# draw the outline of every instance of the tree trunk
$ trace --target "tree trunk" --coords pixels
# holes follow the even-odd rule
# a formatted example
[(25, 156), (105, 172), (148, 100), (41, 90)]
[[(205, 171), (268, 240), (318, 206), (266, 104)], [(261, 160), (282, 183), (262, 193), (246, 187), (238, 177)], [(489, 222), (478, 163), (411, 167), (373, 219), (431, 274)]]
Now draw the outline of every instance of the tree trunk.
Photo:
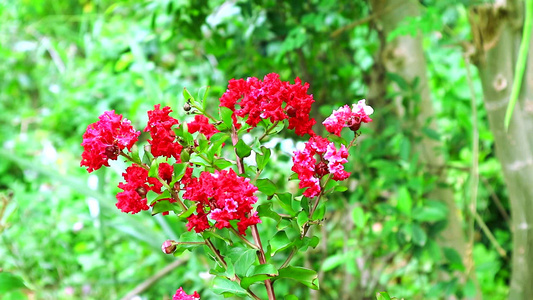
[(504, 124), (504, 119), (514, 77), (514, 73), (521, 37), (523, 22), (523, 8), (518, 8), (516, 2), (509, 1), (506, 6), (494, 4), (477, 6), (470, 9), (469, 14), (476, 50), (475, 62), (478, 67), (483, 87), (484, 101), (495, 143), (497, 156), (501, 164), (506, 185), (508, 190), (511, 207), (512, 221), (511, 225), (513, 243), (512, 270), (509, 299), (516, 300), (526, 300), (533, 299), (533, 138), (532, 132), (533, 126), (533, 58), (531, 52), (533, 45), (530, 45), (529, 58), (519, 99), (515, 107), (509, 128), (505, 131)]
[[(454, 200), (454, 190), (446, 184), (445, 160), (441, 148), (441, 142), (430, 138), (422, 133), (423, 128), (427, 127), (438, 132), (436, 124), (433, 120), (434, 116), (433, 106), (431, 102), (429, 86), (427, 76), (427, 66), (422, 43), (422, 36), (419, 34), (415, 36), (408, 35), (400, 36), (387, 43), (384, 50), (383, 59), (387, 72), (397, 74), (410, 84), (418, 77), (417, 93), (421, 96), (418, 103), (413, 99), (409, 105), (417, 106), (418, 113), (413, 121), (413, 133), (421, 139), (412, 150), (420, 154), (419, 158), (422, 165), (431, 166), (426, 172), (438, 178), (440, 183), (427, 197), (445, 203), (449, 211), (447, 226), (443, 231), (439, 244), (443, 247), (450, 247), (457, 251), (464, 259), (467, 270), (473, 270), (473, 262), (467, 252), (469, 249), (462, 226), (463, 222), (459, 216), (459, 211)], [(370, 3), (374, 13), (377, 17), (377, 21), (381, 26), (385, 36), (398, 27), (405, 18), (411, 16), (416, 16), (420, 14), (418, 1), (410, 0), (371, 0)], [(405, 114), (404, 108), (400, 103), (397, 105), (400, 118)], [(472, 277), (475, 277), (475, 272), (470, 272)], [(467, 278), (462, 278), (463, 283)]]

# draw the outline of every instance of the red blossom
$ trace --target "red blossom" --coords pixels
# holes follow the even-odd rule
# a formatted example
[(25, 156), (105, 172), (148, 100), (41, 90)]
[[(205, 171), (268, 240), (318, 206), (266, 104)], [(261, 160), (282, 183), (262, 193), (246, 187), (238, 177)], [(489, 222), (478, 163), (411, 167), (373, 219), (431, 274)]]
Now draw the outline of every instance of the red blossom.
[(208, 217), (215, 222), (214, 225), (219, 229), (231, 227), (230, 220), (239, 220), (238, 229), (241, 234), (245, 235), (245, 230), (250, 226), (261, 222), (257, 215), (252, 213), (252, 205), (257, 202), (257, 198), (254, 194), (258, 189), (250, 183), (248, 178), (240, 177), (232, 170), (226, 171), (224, 170), (220, 171), (216, 170), (214, 174), (207, 172), (202, 172), (199, 178), (192, 178), (190, 183), (187, 186), (183, 198), (197, 202), (196, 214), (191, 215), (188, 219), (189, 223), (187, 225), (189, 231), (194, 228), (195, 232), (201, 232), (210, 228)]
[(219, 132), (215, 127), (214, 125), (209, 123), (209, 119), (206, 117), (202, 115), (195, 115), (194, 121), (187, 123), (188, 131), (188, 132), (192, 134), (192, 133), (199, 132), (203, 134), (208, 138), (206, 139), (210, 139), (212, 135)]
[(86, 166), (89, 173), (97, 170), (103, 166), (109, 166), (108, 159), (116, 160), (121, 151), (126, 148), (130, 151), (132, 147), (138, 139), (140, 132), (135, 130), (131, 125), (130, 121), (117, 114), (113, 110), (104, 112), (99, 118), (99, 121), (88, 125), (87, 129), (83, 136), (83, 140), (82, 145), (84, 149), (82, 156), (81, 166)]
[[(307, 134), (314, 135), (312, 127), (316, 122), (314, 119), (309, 117), (311, 106), (314, 101), (312, 95), (308, 95), (307, 91), (310, 86), (306, 83), (302, 86), (300, 78), (296, 78), (295, 84), (280, 80), (278, 74), (272, 73), (265, 76), (263, 81), (251, 76), (247, 79), (230, 80), (228, 86), (227, 90), (220, 99), (220, 106), (227, 107), (234, 111), (233, 117), (238, 116), (242, 118), (247, 117), (246, 122), (251, 128), (256, 127), (259, 122), (263, 119), (268, 119), (272, 122), (282, 121), (288, 118), (289, 122), (288, 129), (294, 129), (296, 134), (300, 136)], [(237, 123), (236, 117), (233, 122)], [(235, 106), (239, 106), (238, 110)]]
[(345, 127), (349, 127), (353, 131), (357, 131), (360, 127), (361, 122), (368, 123), (373, 120), (369, 117), (373, 112), (373, 108), (365, 104), (366, 100), (359, 100), (357, 104), (353, 104), (352, 109), (347, 105), (341, 107), (337, 110), (334, 110), (331, 116), (328, 117), (323, 123), (327, 131), (336, 135), (340, 137), (341, 130)]
[[(330, 142), (326, 139), (319, 136), (314, 136), (309, 139), (302, 151), (295, 151), (293, 158), (293, 166), (291, 170), (298, 174), (298, 178), (300, 179), (299, 188), (303, 189), (306, 188), (303, 195), (310, 198), (318, 196), (321, 190), (320, 185), (320, 179), (327, 174), (333, 174), (333, 180), (339, 181), (348, 178), (350, 173), (345, 171), (343, 164), (347, 162), (348, 153), (345, 146), (341, 145), (340, 149), (336, 148), (333, 142)], [(315, 157), (318, 156), (318, 163)]]
[(116, 197), (118, 201), (116, 205), (122, 212), (135, 214), (143, 210), (147, 210), (150, 208), (147, 204), (146, 194), (151, 190), (156, 192), (161, 193), (162, 184), (155, 178), (148, 177), (148, 171), (137, 165), (132, 165), (126, 169), (126, 172), (122, 174), (126, 182), (127, 183), (119, 183), (118, 187), (124, 191), (119, 193), (118, 193)]
[(160, 110), (160, 104), (154, 105), (154, 110), (148, 111), (148, 116), (149, 120), (144, 132), (149, 131), (152, 139), (148, 141), (151, 146), (151, 152), (154, 157), (162, 156), (169, 157), (174, 157), (178, 163), (181, 162), (180, 155), (183, 148), (176, 139), (176, 135), (172, 129), (173, 125), (179, 125), (178, 120), (169, 116), (169, 113), (173, 111), (167, 106)]
[[(116, 197), (118, 201), (116, 205), (122, 212), (135, 214), (143, 210), (148, 210), (149, 208), (146, 197), (147, 193), (151, 191), (161, 194), (162, 192), (162, 183), (156, 178), (148, 177), (148, 171), (140, 166), (134, 164), (126, 169), (126, 172), (122, 174), (125, 180), (125, 183), (119, 183), (118, 187), (124, 191), (119, 193), (118, 193)], [(173, 167), (169, 164), (164, 162), (159, 164), (158, 174), (160, 178), (168, 183), (172, 182), (173, 174)], [(159, 199), (159, 201), (168, 201), (173, 204), (176, 200), (172, 198)], [(168, 212), (163, 212), (163, 215), (168, 215)], [(177, 186), (179, 187), (180, 183), (178, 181)]]
[(186, 294), (183, 290), (181, 286), (176, 292), (172, 299), (173, 300), (199, 300), (200, 298), (199, 294), (196, 291), (191, 295)]

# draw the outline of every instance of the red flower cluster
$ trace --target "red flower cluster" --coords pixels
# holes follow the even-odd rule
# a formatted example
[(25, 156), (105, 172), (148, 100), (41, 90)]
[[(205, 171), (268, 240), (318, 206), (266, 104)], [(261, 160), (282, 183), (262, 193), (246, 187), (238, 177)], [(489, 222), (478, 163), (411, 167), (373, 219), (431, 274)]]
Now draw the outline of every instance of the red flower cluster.
[(258, 188), (250, 183), (248, 178), (244, 178), (237, 175), (231, 168), (228, 172), (224, 170), (220, 171), (216, 170), (213, 174), (208, 172), (202, 172), (199, 178), (192, 178), (191, 182), (186, 186), (186, 191), (182, 198), (197, 202), (196, 214), (189, 216), (187, 226), (189, 231), (194, 228), (195, 232), (201, 232), (211, 227), (209, 223), (208, 218), (215, 221), (215, 226), (219, 229), (231, 227), (230, 220), (239, 220), (237, 226), (239, 231), (243, 236), (248, 227), (261, 222), (256, 212), (252, 214), (252, 205), (257, 202), (257, 198), (254, 194)]
[(135, 214), (143, 210), (148, 210), (146, 195), (149, 190), (160, 192), (162, 185), (156, 178), (148, 177), (148, 171), (137, 165), (132, 165), (126, 169), (126, 172), (122, 174), (126, 182), (127, 183), (119, 183), (118, 187), (124, 191), (119, 193), (116, 196), (118, 201), (116, 205), (122, 212)]
[(358, 102), (357, 104), (353, 104), (352, 109), (347, 105), (341, 107), (337, 110), (333, 111), (332, 115), (327, 118), (323, 123), (327, 131), (336, 135), (340, 137), (341, 130), (345, 127), (349, 127), (353, 131), (357, 131), (360, 127), (361, 122), (367, 123), (373, 120), (369, 117), (373, 112), (373, 108), (367, 105), (364, 99)]
[(214, 125), (209, 123), (209, 119), (206, 117), (202, 115), (195, 115), (194, 121), (187, 123), (188, 132), (192, 134), (192, 133), (199, 132), (203, 134), (208, 138), (206, 139), (210, 139), (212, 135), (219, 132), (215, 127)]
[[(252, 128), (257, 126), (261, 119), (270, 119), (271, 122), (280, 121), (287, 119), (289, 120), (289, 129), (295, 129), (295, 133), (300, 136), (307, 134), (314, 135), (312, 127), (316, 122), (314, 119), (309, 117), (311, 106), (314, 101), (313, 96), (306, 94), (310, 84), (306, 83), (302, 86), (300, 78), (296, 78), (294, 84), (280, 80), (278, 74), (272, 73), (265, 76), (262, 81), (254, 77), (250, 77), (246, 80), (242, 79), (237, 80), (233, 79), (229, 81), (228, 88), (220, 99), (220, 106), (227, 107), (234, 111), (234, 114), (240, 117), (248, 116), (246, 121)], [(241, 109), (235, 109), (237, 104)]]
[(99, 117), (99, 121), (89, 125), (83, 136), (83, 141), (81, 145), (85, 148), (82, 154), (82, 160), (79, 166), (86, 166), (89, 173), (104, 166), (109, 166), (108, 159), (116, 160), (121, 151), (126, 148), (130, 151), (132, 147), (138, 139), (140, 132), (135, 130), (131, 125), (130, 121), (117, 114), (113, 111), (106, 111)]
[[(135, 214), (143, 210), (148, 210), (146, 195), (150, 190), (155, 192), (161, 194), (162, 183), (156, 178), (148, 177), (148, 171), (145, 169), (137, 165), (132, 165), (126, 169), (126, 172), (122, 174), (126, 182), (127, 183), (119, 183), (118, 187), (124, 191), (119, 193), (116, 196), (118, 201), (116, 205), (122, 212)], [(158, 173), (159, 177), (169, 183), (172, 181), (173, 171), (173, 167), (166, 163), (161, 163), (159, 166)], [(171, 203), (176, 201), (171, 198), (159, 200), (169, 200)]]
[[(333, 142), (330, 142), (326, 139), (319, 136), (314, 136), (306, 143), (304, 151), (294, 151), (292, 171), (298, 174), (300, 181), (299, 188), (309, 188), (304, 191), (303, 195), (310, 198), (314, 197), (320, 194), (320, 179), (327, 174), (333, 174), (333, 180), (339, 181), (348, 178), (350, 173), (345, 171), (343, 164), (347, 162), (348, 153), (345, 146), (341, 145), (340, 149), (336, 148)], [(319, 160), (315, 159), (315, 155), (319, 155)]]
[(181, 286), (176, 292), (172, 299), (173, 300), (199, 300), (200, 298), (199, 294), (196, 291), (191, 295), (186, 294), (183, 290)]
[(161, 156), (169, 157), (173, 156), (179, 164), (180, 161), (180, 155), (183, 148), (176, 139), (175, 132), (171, 129), (175, 125), (179, 125), (178, 120), (169, 116), (169, 113), (173, 111), (167, 106), (160, 110), (160, 104), (154, 105), (154, 110), (148, 111), (149, 120), (144, 132), (149, 131), (152, 139), (148, 141), (151, 146), (151, 152), (154, 157)]

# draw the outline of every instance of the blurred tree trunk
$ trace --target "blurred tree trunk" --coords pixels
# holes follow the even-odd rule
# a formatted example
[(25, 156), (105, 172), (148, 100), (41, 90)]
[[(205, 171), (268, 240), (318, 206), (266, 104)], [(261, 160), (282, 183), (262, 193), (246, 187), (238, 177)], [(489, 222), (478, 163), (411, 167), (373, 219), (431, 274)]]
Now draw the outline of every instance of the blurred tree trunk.
[(533, 125), (533, 45), (530, 45), (528, 65), (527, 65), (520, 95), (513, 114), (510, 125), (507, 132), (504, 127), (504, 119), (514, 77), (514, 71), (521, 39), (523, 23), (523, 8), (518, 1), (507, 1), (506, 5), (489, 4), (472, 7), (469, 12), (469, 17), (476, 50), (476, 55), (472, 58), (478, 67), (483, 89), (484, 101), (495, 143), (497, 156), (501, 164), (510, 199), (512, 219), (513, 252), (512, 257), (512, 274), (509, 299), (525, 300), (533, 299), (533, 137), (532, 133)]
[[(443, 201), (449, 210), (447, 226), (442, 233), (442, 238), (438, 241), (441, 246), (453, 248), (463, 257), (466, 268), (471, 271), (471, 276), (475, 277), (470, 252), (462, 227), (463, 223), (459, 216), (459, 211), (454, 200), (454, 192), (446, 183), (445, 160), (441, 148), (440, 141), (433, 139), (422, 133), (422, 128), (428, 128), (438, 132), (436, 124), (433, 120), (434, 112), (430, 97), (430, 93), (427, 76), (427, 66), (422, 43), (422, 36), (419, 34), (415, 36), (407, 35), (400, 36), (391, 41), (387, 42), (383, 54), (383, 62), (387, 72), (397, 74), (410, 85), (418, 78), (416, 92), (420, 95), (420, 100), (410, 99), (409, 105), (417, 106), (418, 112), (412, 122), (413, 135), (420, 140), (412, 149), (419, 154), (419, 159), (422, 164), (428, 166), (426, 172), (439, 178), (439, 185), (428, 195), (428, 198)], [(371, 0), (370, 4), (377, 19), (376, 21), (386, 37), (392, 31), (397, 28), (406, 17), (416, 16), (420, 14), (418, 1), (412, 0)], [(405, 109), (399, 102), (397, 106), (399, 117), (404, 117)], [(465, 282), (465, 277), (460, 281)]]

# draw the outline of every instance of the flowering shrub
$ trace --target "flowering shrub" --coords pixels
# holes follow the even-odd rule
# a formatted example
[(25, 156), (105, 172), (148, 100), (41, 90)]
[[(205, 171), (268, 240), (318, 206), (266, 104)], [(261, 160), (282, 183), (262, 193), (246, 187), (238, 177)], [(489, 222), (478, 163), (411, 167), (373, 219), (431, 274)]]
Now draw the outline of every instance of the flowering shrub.
[[(194, 120), (181, 123), (171, 116), (172, 108), (158, 105), (148, 112), (148, 123), (143, 130), (151, 135), (145, 148), (135, 145), (141, 132), (135, 130), (129, 121), (113, 111), (103, 112), (98, 122), (88, 125), (82, 144), (84, 148), (81, 165), (91, 172), (109, 164), (109, 160), (116, 160), (120, 157), (131, 163), (122, 175), (125, 180), (117, 185), (123, 191), (117, 194), (116, 207), (123, 212), (134, 214), (151, 209), (152, 214), (177, 214), (179, 221), (186, 222), (187, 232), (183, 233), (178, 241), (165, 240), (161, 248), (164, 253), (177, 255), (202, 245), (218, 263), (211, 271), (214, 276), (213, 291), (220, 294), (261, 299), (258, 294), (265, 293), (269, 299), (276, 299), (273, 282), (283, 279), (293, 279), (313, 289), (319, 289), (316, 271), (290, 265), (295, 253), (318, 245), (318, 237), (307, 237), (310, 227), (324, 221), (326, 195), (342, 188), (335, 185), (351, 176), (344, 168), (348, 154), (358, 135), (357, 131), (362, 123), (370, 122), (373, 109), (362, 100), (351, 108), (347, 105), (340, 108), (324, 121), (325, 130), (338, 137), (316, 135), (312, 128), (316, 122), (309, 114), (314, 100), (307, 92), (309, 85), (296, 78), (294, 85), (280, 80), (278, 74), (268, 74), (262, 81), (256, 78), (230, 80), (227, 91), (221, 96), (218, 115), (213, 116), (206, 111), (205, 95), (203, 101), (195, 100), (186, 89), (183, 93), (188, 100), (184, 108), (189, 114), (194, 114)], [(303, 150), (294, 151), (292, 171), (296, 173), (302, 194), (295, 195), (279, 190), (273, 182), (261, 175), (270, 160), (271, 150), (262, 144), (286, 127), (299, 136), (310, 135)], [(264, 246), (261, 240), (258, 226), (264, 218), (271, 218), (280, 224), (282, 219), (290, 223), (270, 237)], [(180, 286), (173, 299), (201, 299), (197, 292), (188, 296)], [(340, 137), (345, 126), (354, 131), (353, 138), (350, 143)], [(258, 134), (251, 143), (245, 143), (241, 136), (252, 131)], [(246, 164), (244, 159), (253, 153), (255, 157), (255, 164)], [(283, 263), (277, 266), (272, 258), (276, 255), (283, 257)], [(261, 292), (251, 286), (264, 283), (265, 291)]]

